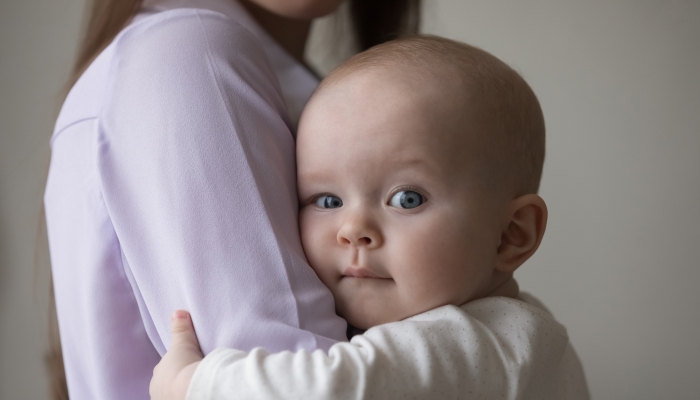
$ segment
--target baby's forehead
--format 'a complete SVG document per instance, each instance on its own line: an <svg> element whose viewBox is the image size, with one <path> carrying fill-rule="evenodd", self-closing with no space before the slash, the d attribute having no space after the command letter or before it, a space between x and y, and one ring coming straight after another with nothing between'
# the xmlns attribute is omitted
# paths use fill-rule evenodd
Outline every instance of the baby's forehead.
<svg viewBox="0 0 700 400"><path fill-rule="evenodd" d="M378 64L360 65L352 65L333 74L324 80L319 87L315 96L326 91L360 88L364 89L367 96L375 96L383 92L402 92L401 95L410 97L416 100L425 99L435 102L460 100L465 102L468 98L469 88L465 81L460 77L459 72L455 66L443 63L433 63L422 65L404 63L397 61Z"/></svg>
<svg viewBox="0 0 700 400"><path fill-rule="evenodd" d="M353 57L334 71L322 82L307 109L325 109L328 113L304 113L314 115L316 120L327 119L332 122L335 111L347 109L356 110L355 119L368 119L388 128L397 123L396 118L381 118L399 109L409 110L398 124L419 126L423 129L405 129L414 134L414 139L424 139L430 145L442 144L444 154L481 162L491 181L500 182L518 192L537 193L544 157L545 126L541 108L532 90L518 73L489 53L466 44L435 37L414 37L385 43ZM373 129L374 134L383 136L382 129ZM324 104L327 99L334 100L329 104ZM330 123L328 130L336 129Z"/></svg>
<svg viewBox="0 0 700 400"><path fill-rule="evenodd" d="M436 67L435 73L427 73L425 68L418 69L407 65L389 65L368 66L347 71L322 84L315 94L310 103L317 107L330 108L336 105L331 102L341 103L343 107L363 110L363 117L381 120L383 116L401 109L408 113L404 117L426 126L434 137L454 132L444 130L446 124L477 126L476 120L484 113L474 112L476 107L472 102L473 97L467 85L458 79L454 73L445 67Z"/></svg>
<svg viewBox="0 0 700 400"><path fill-rule="evenodd" d="M465 117L472 117L469 91L462 82L452 79L449 73L426 74L408 66L378 65L352 70L323 83L319 88L309 103L310 107L328 109L324 112L334 112L333 108L341 106L345 109L356 109L364 112L363 117L382 120L382 116L399 111L411 113L403 117L424 121L427 125L431 123L444 125L444 121L464 122ZM434 135L441 132L433 131Z"/></svg>
<svg viewBox="0 0 700 400"><path fill-rule="evenodd" d="M470 124L466 97L455 87L438 78L406 69L383 67L374 67L353 71L321 87L309 104L309 110L302 119L299 135L300 157L320 158L315 149L321 145L333 150L334 160L327 159L323 161L337 163L347 159L349 164L391 157L393 166L421 166L439 172L439 176L461 173L467 164L471 164L477 159L473 156L480 144L477 139L478 124ZM305 166L308 160L299 159Z"/></svg>

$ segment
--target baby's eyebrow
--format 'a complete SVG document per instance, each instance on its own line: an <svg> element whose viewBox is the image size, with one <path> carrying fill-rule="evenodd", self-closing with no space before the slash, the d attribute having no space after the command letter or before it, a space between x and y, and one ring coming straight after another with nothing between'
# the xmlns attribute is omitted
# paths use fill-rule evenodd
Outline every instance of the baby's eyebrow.
<svg viewBox="0 0 700 400"><path fill-rule="evenodd" d="M310 170L306 172L297 172L297 191L300 198L304 196L311 196L323 192L333 191L338 189L338 177L334 174L321 169L319 170Z"/></svg>
<svg viewBox="0 0 700 400"><path fill-rule="evenodd" d="M307 172L297 172L297 184L302 181L306 181L317 182L332 179L332 175L323 170L314 170Z"/></svg>
<svg viewBox="0 0 700 400"><path fill-rule="evenodd" d="M426 164L430 164L424 157L420 157L412 156L405 159L400 160L401 163L404 164L412 165L417 164L421 165Z"/></svg>
<svg viewBox="0 0 700 400"><path fill-rule="evenodd" d="M399 157L396 162L396 164L405 167L418 167L425 168L431 172L438 172L439 170L438 165L427 158L423 156L417 155L410 155L403 158Z"/></svg>

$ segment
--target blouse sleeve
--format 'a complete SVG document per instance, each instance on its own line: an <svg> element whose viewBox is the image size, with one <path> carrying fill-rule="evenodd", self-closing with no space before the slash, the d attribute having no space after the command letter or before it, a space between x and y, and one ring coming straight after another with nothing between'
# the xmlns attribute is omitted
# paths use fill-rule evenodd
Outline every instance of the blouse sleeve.
<svg viewBox="0 0 700 400"><path fill-rule="evenodd" d="M100 114L98 166L102 195L121 247L123 265L135 295L146 330L156 349L163 354L169 345L169 315L177 308L190 310L205 354L219 345L247 349L258 346L271 350L328 348L331 344L344 338L345 322L335 314L333 298L307 264L298 236L295 178L294 142L275 76L256 38L241 26L219 14L203 10L182 9L163 12L140 21L117 38L106 103Z"/></svg>
<svg viewBox="0 0 700 400"><path fill-rule="evenodd" d="M587 400L588 396L582 374L567 364L565 358L569 345L567 336L558 323L536 311L509 301L481 301L471 308L475 315L470 315L453 306L442 307L404 321L381 325L353 338L351 343L336 343L327 354L321 351L282 352L271 354L259 348L248 353L231 349L218 349L206 356L195 371L187 395L187 400L252 399L260 400L291 399L319 400L396 399L548 399ZM569 382L573 376L578 385Z"/></svg>

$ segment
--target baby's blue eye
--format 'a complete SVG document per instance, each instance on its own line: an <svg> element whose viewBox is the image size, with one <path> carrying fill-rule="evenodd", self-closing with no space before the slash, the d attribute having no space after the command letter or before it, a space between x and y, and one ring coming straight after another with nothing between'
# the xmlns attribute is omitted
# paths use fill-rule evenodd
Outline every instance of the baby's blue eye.
<svg viewBox="0 0 700 400"><path fill-rule="evenodd" d="M415 208L426 202L422 195L416 192L412 191L400 191L393 195L390 201L390 205L396 207L407 209Z"/></svg>
<svg viewBox="0 0 700 400"><path fill-rule="evenodd" d="M329 209L338 208L343 205L342 201L339 197L331 195L324 195L317 198L316 203L318 207Z"/></svg>

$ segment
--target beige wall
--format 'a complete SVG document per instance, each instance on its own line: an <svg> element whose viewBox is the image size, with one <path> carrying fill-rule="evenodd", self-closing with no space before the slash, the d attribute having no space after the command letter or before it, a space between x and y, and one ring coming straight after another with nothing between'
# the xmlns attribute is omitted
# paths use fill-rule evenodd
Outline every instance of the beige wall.
<svg viewBox="0 0 700 400"><path fill-rule="evenodd" d="M541 193L550 207L550 222L542 249L518 274L521 286L540 297L567 326L584 363L595 399L630 399L693 398L700 390L699 345L700 303L694 296L700 283L700 111L700 2L689 0L581 0L577 1L531 0L426 0L425 31L459 39L485 48L514 66L531 84L541 100L548 126L548 152ZM1 0L0 5L0 399L44 399L47 387L40 359L44 348L46 274L35 274L33 263L36 229L55 99L73 56L83 0Z"/></svg>
<svg viewBox="0 0 700 400"><path fill-rule="evenodd" d="M425 31L463 40L485 48L514 66L530 83L542 103L548 130L547 154L541 192L549 207L551 220L540 251L517 274L522 287L540 297L569 329L569 334L584 364L595 399L697 399L700 388L700 301L697 294L700 283L700 55L700 1L581 0L577 1L532 0L524 1L488 0L425 1L430 4Z"/></svg>
<svg viewBox="0 0 700 400"><path fill-rule="evenodd" d="M45 348L47 312L46 304L48 285L46 271L35 273L34 256L41 197L48 160L48 141L55 117L57 95L71 64L84 0L0 0L0 400L47 399L47 384L41 359Z"/></svg>

